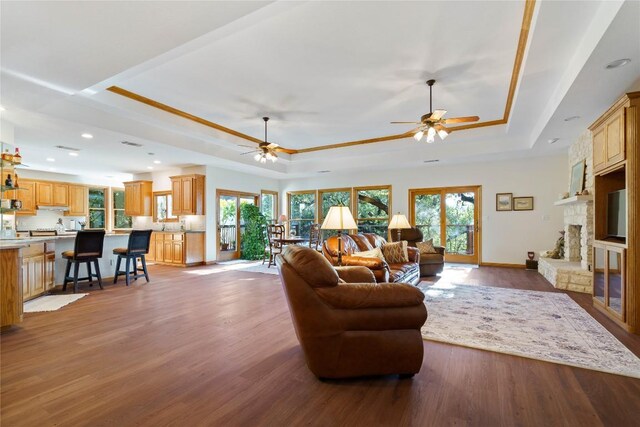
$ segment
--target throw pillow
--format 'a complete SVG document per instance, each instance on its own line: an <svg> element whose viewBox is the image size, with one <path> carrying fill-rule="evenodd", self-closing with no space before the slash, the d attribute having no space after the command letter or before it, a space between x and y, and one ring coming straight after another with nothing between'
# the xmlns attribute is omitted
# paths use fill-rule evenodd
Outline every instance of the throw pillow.
<svg viewBox="0 0 640 427"><path fill-rule="evenodd" d="M436 249L434 247L433 243L433 239L430 239L424 242L416 242L416 246L418 249L420 253L429 254L437 253Z"/></svg>
<svg viewBox="0 0 640 427"><path fill-rule="evenodd" d="M382 246L382 250L384 257L389 264L404 263L409 262L407 248L408 244L406 240L403 241L383 244Z"/></svg>
<svg viewBox="0 0 640 427"><path fill-rule="evenodd" d="M384 261L385 261L385 258L380 248L374 248L373 250L363 251L354 253L355 256L364 257L378 258Z"/></svg>

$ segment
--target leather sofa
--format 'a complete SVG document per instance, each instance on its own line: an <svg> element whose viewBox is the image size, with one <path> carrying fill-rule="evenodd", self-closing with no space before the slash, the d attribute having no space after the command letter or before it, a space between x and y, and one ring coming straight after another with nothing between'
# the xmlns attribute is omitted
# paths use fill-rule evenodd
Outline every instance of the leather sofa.
<svg viewBox="0 0 640 427"><path fill-rule="evenodd" d="M416 287L405 284L376 284L372 271L363 267L333 267L323 255L309 248L292 244L276 257L276 262L297 337L303 351L306 363L313 374L320 378L341 378L397 374L407 377L419 372L423 358L423 343L420 329L427 319L427 310L424 303L424 294Z"/></svg>
<svg viewBox="0 0 640 427"><path fill-rule="evenodd" d="M442 272L444 267L444 262L445 248L440 246L433 246L437 253L431 254L420 253L419 264L420 276L434 276ZM423 234L420 229L414 227L410 229L402 229L400 238L407 241L409 247L416 247L416 242L422 242L424 238ZM394 231L392 234L392 241L397 239L397 235Z"/></svg>
<svg viewBox="0 0 640 427"><path fill-rule="evenodd" d="M342 266L363 266L368 268L373 272L376 282L381 283L387 282L398 283L408 283L416 286L420 280L420 268L419 266L420 254L416 247L408 247L408 263L388 264L382 259L357 256L359 252L372 250L377 247L381 248L383 244L387 243L383 237L372 233L361 233L357 234L342 235ZM338 241L337 236L331 236L323 242L323 253L333 266L337 266L338 262Z"/></svg>

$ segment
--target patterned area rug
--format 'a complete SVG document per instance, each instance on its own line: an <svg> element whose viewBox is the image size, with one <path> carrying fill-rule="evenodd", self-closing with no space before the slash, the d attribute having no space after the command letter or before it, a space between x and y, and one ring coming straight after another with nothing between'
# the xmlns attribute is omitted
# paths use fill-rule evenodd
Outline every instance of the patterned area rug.
<svg viewBox="0 0 640 427"><path fill-rule="evenodd" d="M23 306L23 311L26 313L41 312L55 311L88 295L86 292L81 294L48 295L47 295L28 301Z"/></svg>
<svg viewBox="0 0 640 427"><path fill-rule="evenodd" d="M420 287L426 296L425 301L429 314L428 320L421 330L424 339L444 342L599 371L640 378L640 360L566 294L490 287L437 283L431 286L422 283Z"/></svg>

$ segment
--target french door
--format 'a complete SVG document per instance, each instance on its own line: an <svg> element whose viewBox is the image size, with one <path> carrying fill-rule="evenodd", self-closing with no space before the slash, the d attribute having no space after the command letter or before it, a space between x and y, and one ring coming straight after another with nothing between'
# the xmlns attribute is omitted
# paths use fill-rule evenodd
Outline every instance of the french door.
<svg viewBox="0 0 640 427"><path fill-rule="evenodd" d="M257 205L259 196L255 194L238 192L223 190L217 190L217 260L224 261L240 258L240 253L242 236L244 229L244 224L240 214L240 206L247 203Z"/></svg>
<svg viewBox="0 0 640 427"><path fill-rule="evenodd" d="M453 187L418 189L409 190L410 216L410 223L422 231L425 241L433 238L434 246L445 246L445 262L478 264L480 260L479 250L481 237L479 224L481 200L481 186L465 186L463 187Z"/></svg>

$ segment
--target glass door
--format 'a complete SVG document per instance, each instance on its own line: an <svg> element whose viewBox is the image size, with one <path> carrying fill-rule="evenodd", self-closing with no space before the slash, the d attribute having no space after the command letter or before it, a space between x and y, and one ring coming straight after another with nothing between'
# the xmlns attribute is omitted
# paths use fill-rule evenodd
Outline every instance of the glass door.
<svg viewBox="0 0 640 427"><path fill-rule="evenodd" d="M445 262L479 264L479 243L480 239L479 226L480 186L470 186L468 187L456 187L410 190L410 202L411 206L410 217L412 224L421 230L425 240L433 239L434 246L445 246Z"/></svg>
<svg viewBox="0 0 640 427"><path fill-rule="evenodd" d="M249 194L224 191L218 191L218 222L217 226L218 234L218 249L217 260L223 261L239 259L241 254L241 242L243 227L243 222L240 211L241 205L247 203L256 205L258 196Z"/></svg>

